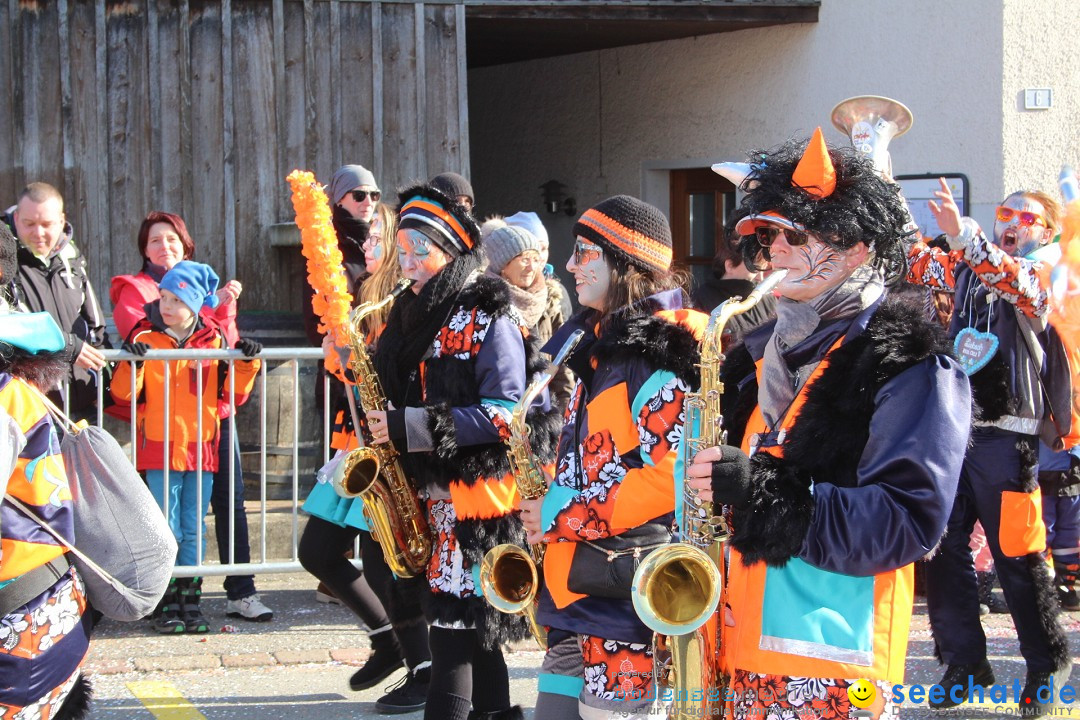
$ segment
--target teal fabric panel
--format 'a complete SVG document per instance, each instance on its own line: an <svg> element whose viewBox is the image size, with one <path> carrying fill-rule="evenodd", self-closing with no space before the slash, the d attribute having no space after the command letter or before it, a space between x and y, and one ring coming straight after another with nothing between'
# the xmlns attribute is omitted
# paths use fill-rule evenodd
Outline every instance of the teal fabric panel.
<svg viewBox="0 0 1080 720"><path fill-rule="evenodd" d="M874 581L872 576L859 577L839 574L817 568L797 558L793 558L782 568L769 567L766 572L763 606L761 645L763 649L832 661L871 666L873 662Z"/></svg>
<svg viewBox="0 0 1080 720"><path fill-rule="evenodd" d="M584 687L584 679L579 677L574 677L552 674L541 674L539 677L538 688L538 692L578 698Z"/></svg>
<svg viewBox="0 0 1080 720"><path fill-rule="evenodd" d="M330 484L319 482L314 487L301 508L309 514L343 527L355 527L365 531L370 530L366 519L363 515L363 501L359 498L348 499L340 497Z"/></svg>
<svg viewBox="0 0 1080 720"><path fill-rule="evenodd" d="M541 508L541 527L546 532L550 530L554 524L557 514L562 510L578 495L578 491L573 488L553 483L545 494Z"/></svg>

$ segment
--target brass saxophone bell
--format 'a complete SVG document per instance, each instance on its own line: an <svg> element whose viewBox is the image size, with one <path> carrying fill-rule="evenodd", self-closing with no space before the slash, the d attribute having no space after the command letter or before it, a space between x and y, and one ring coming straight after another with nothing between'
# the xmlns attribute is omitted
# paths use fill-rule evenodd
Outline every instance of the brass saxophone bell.
<svg viewBox="0 0 1080 720"><path fill-rule="evenodd" d="M368 447L360 447L349 452L343 461L338 464L331 479L332 486L340 497L350 499L361 496L372 484L379 475L380 463L377 453Z"/></svg>

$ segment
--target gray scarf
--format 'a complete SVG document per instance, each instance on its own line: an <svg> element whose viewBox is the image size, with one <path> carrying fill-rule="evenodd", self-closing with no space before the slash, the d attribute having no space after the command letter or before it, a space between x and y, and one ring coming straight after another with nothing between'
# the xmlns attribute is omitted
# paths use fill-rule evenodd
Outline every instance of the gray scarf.
<svg viewBox="0 0 1080 720"><path fill-rule="evenodd" d="M869 265L861 265L840 285L806 302L797 302L781 297L777 304L777 320L772 338L766 345L758 394L758 402L767 425L774 429L783 420L797 393L819 363L820 358L792 371L783 358L783 353L812 335L822 322L855 317L879 298L885 289L882 274Z"/></svg>
<svg viewBox="0 0 1080 720"><path fill-rule="evenodd" d="M512 303L524 318L527 328L534 329L545 312L548 298L548 289L544 273L538 272L535 280L530 288L523 289L507 281ZM500 273L493 273L489 267L487 274L494 277L501 277Z"/></svg>

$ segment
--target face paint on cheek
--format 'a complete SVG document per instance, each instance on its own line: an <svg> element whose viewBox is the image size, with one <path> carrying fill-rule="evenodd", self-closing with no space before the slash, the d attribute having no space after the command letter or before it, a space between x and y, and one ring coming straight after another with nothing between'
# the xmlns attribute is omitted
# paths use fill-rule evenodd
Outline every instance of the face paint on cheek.
<svg viewBox="0 0 1080 720"><path fill-rule="evenodd" d="M815 247L803 246L800 250L806 259L807 269L805 273L795 281L806 284L815 283L827 283L836 277L842 262L842 256L826 244L822 243Z"/></svg>
<svg viewBox="0 0 1080 720"><path fill-rule="evenodd" d="M839 284L845 279L843 255L828 245L819 241L815 241L792 249L790 259L785 265L785 269L789 270L789 274L778 286L781 295L796 301L806 301Z"/></svg>
<svg viewBox="0 0 1080 720"><path fill-rule="evenodd" d="M381 242L373 248L372 255L375 260L380 260L383 256L383 247Z"/></svg>
<svg viewBox="0 0 1080 720"><path fill-rule="evenodd" d="M575 277L579 278L581 283L578 287L579 302L584 306L602 310L610 284L610 270L606 259L602 256L590 259L580 265L575 273Z"/></svg>

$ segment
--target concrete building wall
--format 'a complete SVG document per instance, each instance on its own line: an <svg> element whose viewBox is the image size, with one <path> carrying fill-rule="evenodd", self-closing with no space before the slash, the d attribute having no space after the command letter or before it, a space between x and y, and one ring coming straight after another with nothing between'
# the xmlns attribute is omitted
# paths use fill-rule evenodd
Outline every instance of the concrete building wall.
<svg viewBox="0 0 1080 720"><path fill-rule="evenodd" d="M1005 0L1002 40L1003 60L1001 105L1003 120L1003 170L1001 195L1023 188L1034 187L1050 191L1056 197L1056 181L1062 164L1080 165L1080 15L1077 4L1068 0L1040 0L1034 3L1023 0ZM1024 88L1051 88L1053 92L1053 107L1047 110L1024 110Z"/></svg>
<svg viewBox="0 0 1080 720"><path fill-rule="evenodd" d="M953 0L823 0L818 23L772 27L485 68L469 72L470 120L474 181L482 212L504 212L529 209L542 213L553 240L553 260L565 260L573 218L543 214L539 184L554 178L568 185L580 209L614 193L638 194L666 210L669 168L702 167L721 160L743 160L748 149L773 146L789 136L807 135L820 124L832 142L845 141L829 122L830 109L840 100L859 94L887 95L906 103L916 117L912 130L891 143L895 173L964 172L970 179L975 218L985 223L1006 186L1048 185L1065 159L1077 160L1080 137L1075 90L1069 83L1080 63L1061 61L1067 40L1076 48L1078 15L1065 11L1071 0ZM1054 110L1022 111L1022 88L1054 86Z"/></svg>

